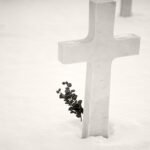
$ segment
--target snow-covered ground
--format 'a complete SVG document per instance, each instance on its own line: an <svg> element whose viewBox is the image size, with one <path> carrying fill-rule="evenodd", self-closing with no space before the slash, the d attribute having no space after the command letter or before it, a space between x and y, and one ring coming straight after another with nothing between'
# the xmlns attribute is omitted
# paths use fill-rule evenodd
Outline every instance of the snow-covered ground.
<svg viewBox="0 0 150 150"><path fill-rule="evenodd" d="M84 99L84 95L85 73L86 67L85 63L69 65L64 65L58 62L57 57L57 45L58 41L70 40L83 38L87 35L88 27L88 0L19 0L1 0L0 3L0 150L80 150L84 149L89 150L150 150L150 0L135 0L133 4L133 16L129 18L122 18L118 16L119 6L117 9L115 27L115 34L135 33L141 37L141 48L139 56L125 57L114 61L112 65L112 73L110 105L110 138L106 139L101 137L90 137L86 139L81 139L82 124L74 115L70 115L64 102L59 99L55 91L61 86L61 82L67 80L73 83L73 87L76 89L80 99Z"/></svg>

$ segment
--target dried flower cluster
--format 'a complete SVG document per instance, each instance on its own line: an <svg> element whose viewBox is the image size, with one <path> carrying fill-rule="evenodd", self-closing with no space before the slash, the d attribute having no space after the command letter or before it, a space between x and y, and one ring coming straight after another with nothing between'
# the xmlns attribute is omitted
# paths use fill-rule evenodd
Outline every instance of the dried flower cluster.
<svg viewBox="0 0 150 150"><path fill-rule="evenodd" d="M69 109L67 109L71 112L69 113L74 113L76 116L77 117L81 119L82 122L82 112L83 114L82 100L77 100L77 96L78 97L75 93L75 91L73 88L72 90L70 89L72 86L72 84L66 81L67 82L62 82L63 85L67 85L66 86L64 93L62 93L60 88L56 91L59 96L60 99L64 99L65 103L65 104L69 105Z"/></svg>

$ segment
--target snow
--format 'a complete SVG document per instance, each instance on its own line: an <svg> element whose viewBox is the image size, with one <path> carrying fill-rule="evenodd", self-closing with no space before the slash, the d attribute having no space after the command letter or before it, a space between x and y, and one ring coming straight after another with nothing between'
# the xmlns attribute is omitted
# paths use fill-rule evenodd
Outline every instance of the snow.
<svg viewBox="0 0 150 150"><path fill-rule="evenodd" d="M115 34L119 34L133 33L141 36L141 48L139 56L126 57L115 60L112 65L111 90L110 103L110 136L108 140L102 137L90 137L86 139L81 139L82 123L67 111L67 107L62 100L59 99L55 91L61 86L61 82L67 80L72 82L74 88L76 89L80 99L84 99L85 70L86 71L85 63L69 65L64 65L58 62L57 57L57 42L61 41L84 38L87 34L88 28L88 0L37 0L18 1L20 0L5 1L1 0L0 5L0 94L0 150L57 150L61 149L66 150L82 150L80 149L93 150L150 150L150 96L149 90L150 88L150 40L149 38L150 32L149 28L150 24L150 1L146 0L136 0L133 4L133 16L129 18L122 18L118 16L119 12L119 1L117 1L117 9L115 27Z"/></svg>

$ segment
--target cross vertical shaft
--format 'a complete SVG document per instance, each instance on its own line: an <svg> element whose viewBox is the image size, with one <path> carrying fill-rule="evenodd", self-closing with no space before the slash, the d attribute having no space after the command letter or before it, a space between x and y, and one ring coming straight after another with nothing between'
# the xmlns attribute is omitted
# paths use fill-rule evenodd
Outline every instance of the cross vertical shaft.
<svg viewBox="0 0 150 150"><path fill-rule="evenodd" d="M84 110L84 116L83 125L84 129L82 133L82 137L84 138L88 136L88 135L92 135L96 136L97 135L101 135L105 137L108 137L108 130L109 102L110 83L111 65L111 61L106 62L97 62L87 63L86 85L85 98L85 103L84 105L86 106Z"/></svg>

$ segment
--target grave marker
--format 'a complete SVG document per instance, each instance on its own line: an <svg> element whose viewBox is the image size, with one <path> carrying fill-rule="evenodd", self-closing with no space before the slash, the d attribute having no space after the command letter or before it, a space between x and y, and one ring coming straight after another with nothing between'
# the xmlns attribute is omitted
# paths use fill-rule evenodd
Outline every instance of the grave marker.
<svg viewBox="0 0 150 150"><path fill-rule="evenodd" d="M120 16L124 17L128 17L132 15L132 0L121 0L120 11Z"/></svg>
<svg viewBox="0 0 150 150"><path fill-rule="evenodd" d="M113 33L114 27L115 10L116 4L113 0L90 0L89 8L89 32L87 38L82 40L63 42L59 42L59 59L62 63L66 64L77 63L86 61L87 63L86 83L85 94L84 111L83 124L82 137L84 138L88 136L97 136L99 135L104 137L108 137L108 130L109 108L109 100L110 84L111 66L112 60L118 57L133 55L138 54L139 51L140 39L138 36L132 34L130 35L119 37L114 37Z"/></svg>

